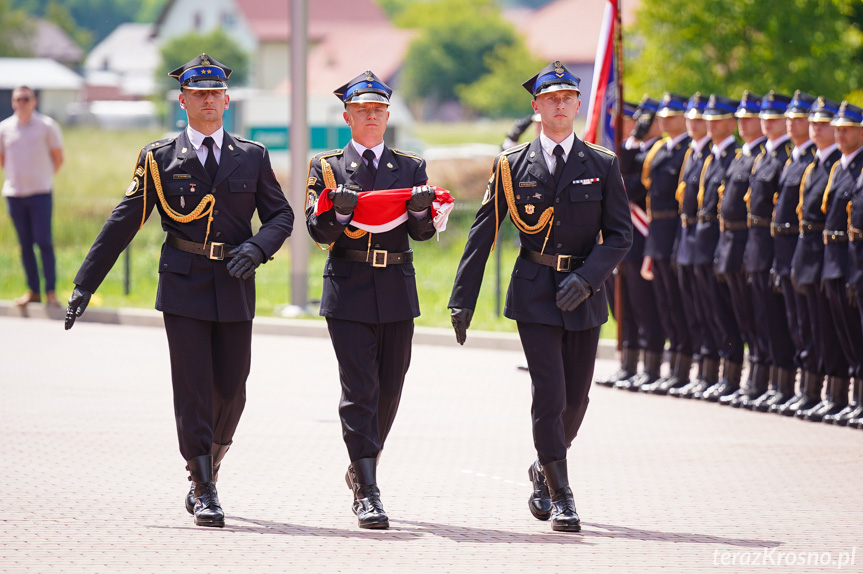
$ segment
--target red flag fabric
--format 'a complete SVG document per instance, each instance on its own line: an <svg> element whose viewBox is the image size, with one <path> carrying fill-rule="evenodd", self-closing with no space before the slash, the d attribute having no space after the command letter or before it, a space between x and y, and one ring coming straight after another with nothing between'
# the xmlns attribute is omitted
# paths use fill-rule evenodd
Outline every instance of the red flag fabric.
<svg viewBox="0 0 863 574"><path fill-rule="evenodd" d="M351 221L352 226L374 233L382 233L393 229L408 219L406 204L407 200L411 198L412 188L404 189L382 190L359 192L358 202ZM440 232L445 230L448 216L454 205L454 199L446 189L431 186L435 193L435 199L431 207L435 229ZM328 194L333 189L324 189L318 198L315 207L315 215L319 215L332 208L333 203Z"/></svg>
<svg viewBox="0 0 863 574"><path fill-rule="evenodd" d="M618 68L616 60L615 43L619 5L618 0L607 0L597 47L590 103L587 116L587 125L583 139L588 142L598 144L613 150L615 149L615 137L613 120L617 97Z"/></svg>

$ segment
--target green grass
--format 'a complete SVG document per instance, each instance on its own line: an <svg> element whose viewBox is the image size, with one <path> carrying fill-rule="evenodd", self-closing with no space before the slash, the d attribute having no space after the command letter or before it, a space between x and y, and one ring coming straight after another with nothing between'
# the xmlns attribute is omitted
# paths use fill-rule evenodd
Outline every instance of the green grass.
<svg viewBox="0 0 863 574"><path fill-rule="evenodd" d="M161 137L161 133L152 131L108 132L91 129L66 129L64 133L66 161L56 179L53 229L58 278L57 291L62 302L71 294L74 276L94 239L131 180L137 154L143 145ZM444 327L451 325L447 305L456 269L476 206L467 206L452 213L447 231L430 241L413 243L422 316L416 321L418 325ZM153 308L158 278L157 265L164 234L157 218L152 215L130 245L130 294L124 292L126 257L122 255L93 298L92 306ZM270 316L290 301L290 251L287 243L271 262L260 268L257 274L257 315ZM0 299L12 299L22 294L26 288L17 239L4 200L0 205ZM472 326L476 329L514 332L516 323L499 315L495 303L495 254L491 254ZM483 134L501 139L509 123L491 128L481 124L448 124L449 130L432 125L417 130L423 137L438 138L435 142L479 141ZM294 205L296 218L293 241L307 241L310 246L308 291L310 300L319 300L322 287L322 271L326 253L316 248L305 230L302 213ZM501 300L505 298L510 273L517 251L515 229L507 223L503 228L499 246L501 250ZM603 336L614 337L614 328L612 321L604 326Z"/></svg>

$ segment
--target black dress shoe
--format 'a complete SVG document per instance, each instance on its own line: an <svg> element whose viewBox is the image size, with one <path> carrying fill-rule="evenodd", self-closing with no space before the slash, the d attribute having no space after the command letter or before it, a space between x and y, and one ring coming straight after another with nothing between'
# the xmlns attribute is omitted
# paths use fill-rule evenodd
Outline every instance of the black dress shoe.
<svg viewBox="0 0 863 574"><path fill-rule="evenodd" d="M572 493L569 486L566 459L546 463L543 468L551 495L552 508L551 513L552 530L563 532L577 532L581 531L580 519L576 510Z"/></svg>
<svg viewBox="0 0 863 574"><path fill-rule="evenodd" d="M842 419L847 419L851 413L855 411L857 405L846 405L846 406L834 414L826 414L821 421L827 424L839 425L839 421ZM856 418L854 415L849 418Z"/></svg>
<svg viewBox="0 0 863 574"><path fill-rule="evenodd" d="M223 527L225 522L224 512L220 505L214 479L212 454L200 456L187 461L192 481L195 485L193 494L195 501L193 512L196 525L210 527Z"/></svg>
<svg viewBox="0 0 863 574"><path fill-rule="evenodd" d="M379 488L376 484L376 458L363 458L353 462L349 467L348 476L348 482L354 496L352 510L357 517L359 527L365 529L389 529L389 522L381 501Z"/></svg>
<svg viewBox="0 0 863 574"><path fill-rule="evenodd" d="M546 521L551 517L552 506L551 499L546 479L537 460L529 468L529 477L532 482L533 488L533 492L529 498L529 508L532 515L539 520Z"/></svg>
<svg viewBox="0 0 863 574"><path fill-rule="evenodd" d="M857 404L852 410L837 420L833 423L842 426L848 426L849 421L863 417L863 405Z"/></svg>
<svg viewBox="0 0 863 574"><path fill-rule="evenodd" d="M621 352L621 364L619 370L608 377L604 379L597 379L594 383L602 386L613 387L617 382L631 378L637 373L638 359L638 349L623 348Z"/></svg>

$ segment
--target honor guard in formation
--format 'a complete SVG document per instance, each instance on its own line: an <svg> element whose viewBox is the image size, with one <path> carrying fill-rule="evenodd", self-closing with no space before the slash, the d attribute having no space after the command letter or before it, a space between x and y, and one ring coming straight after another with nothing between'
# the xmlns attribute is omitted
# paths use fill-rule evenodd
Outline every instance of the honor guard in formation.
<svg viewBox="0 0 863 574"><path fill-rule="evenodd" d="M797 90L792 98L771 90L763 99L745 91L740 102L712 94L705 109L698 93L686 103L684 114L689 140L668 122L683 108L683 97L666 94L659 112L665 138L652 146L645 160L642 185L648 190L647 211L650 221L643 272L652 277L656 300L663 309L683 308L682 318L665 312L662 324L676 365L668 377L640 386L643 391L689 398L857 428L863 427L863 309L863 158L863 109L843 101L841 105L823 97L815 98ZM676 206L669 201L670 158L677 142L685 143L675 190ZM687 342L699 372L690 382L686 354ZM665 211L679 210L680 226L675 229L666 221ZM665 232L675 235L669 252L677 267L661 263L670 247ZM748 378L742 382L744 342L748 347ZM735 117L743 146L738 148L734 135ZM674 288L663 276L667 274L677 278ZM677 292L682 305L672 303ZM722 358L722 378L717 359Z"/></svg>
<svg viewBox="0 0 863 574"><path fill-rule="evenodd" d="M642 275L648 221L647 210L647 190L642 181L645 161L652 147L659 139L661 132L656 116L660 102L645 96L633 115L635 125L621 152L620 163L633 223L633 244L618 268L621 279L621 296L623 303L622 334L623 364L621 371L611 378L601 382L614 388L637 391L641 385L653 383L659 379L665 338L650 283ZM640 350L642 359L642 371L637 373L638 355ZM623 377L631 371L631 375Z"/></svg>
<svg viewBox="0 0 863 574"><path fill-rule="evenodd" d="M65 328L70 330L120 255L156 207L166 236L158 266L159 282L155 308L163 312L170 354L175 415L180 449L190 475L191 486L184 503L198 526L224 527L224 515L215 485L222 460L230 446L245 404L245 385L250 369L252 322L255 312L255 269L270 259L292 233L293 213L275 177L266 148L262 144L228 134L223 127L223 115L231 102L227 90L231 69L204 53L169 74L180 83L179 103L188 115L188 127L175 137L150 143L140 152L130 185L95 241L74 279L75 286L67 308ZM262 225L253 233L252 219L256 212Z"/></svg>
<svg viewBox="0 0 863 574"><path fill-rule="evenodd" d="M670 367L668 376L640 385L640 391L666 394L669 388L680 386L681 381L688 381L692 364L692 343L683 308L680 304L681 296L676 273L675 247L680 234L680 211L677 196L683 162L690 148L691 140L687 132L685 116L687 97L666 92L657 113L659 129L666 136L652 145L643 164L642 183L647 190L647 210L649 229L644 248L643 274L651 281L656 307L664 311L659 314L664 338L669 341Z"/></svg>
<svg viewBox="0 0 863 574"><path fill-rule="evenodd" d="M475 309L486 263L507 213L518 230L521 246L507 294L504 316L516 321L531 376L533 436L538 458L527 469L534 488L528 502L530 511L538 520L551 520L553 531L580 531L580 524L568 478L567 452L585 416L601 324L607 320L607 301L603 285L632 244L631 220L617 158L610 150L578 140L573 131L573 122L580 107L579 79L557 60L522 85L533 95L533 108L542 118L542 134L531 142L504 151L495 159L486 193L470 232L456 275L449 306L457 341L463 345Z"/></svg>
<svg viewBox="0 0 863 574"><path fill-rule="evenodd" d="M382 529L389 526L376 481L376 467L395 418L410 361L414 320L420 313L410 240L426 241L435 234L430 208L436 196L427 184L426 162L415 154L392 149L384 143L392 89L369 70L333 92L345 108L343 116L351 131L351 140L345 148L318 154L311 159L308 176L306 215L308 232L317 243L330 245L325 265L320 315L325 317L339 366L342 395L339 410L344 439L350 459L346 481L353 494L352 509L361 528ZM412 188L405 218L393 227L373 233L351 225L361 191ZM316 211L319 195L328 188L332 206L324 211Z"/></svg>

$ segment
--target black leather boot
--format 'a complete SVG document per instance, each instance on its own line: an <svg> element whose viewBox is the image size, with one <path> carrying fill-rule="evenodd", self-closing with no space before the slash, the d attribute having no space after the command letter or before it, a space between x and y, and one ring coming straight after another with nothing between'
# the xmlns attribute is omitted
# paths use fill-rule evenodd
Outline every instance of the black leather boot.
<svg viewBox="0 0 863 574"><path fill-rule="evenodd" d="M774 386L769 396L762 401L763 396L750 405L752 409L761 412L769 412L772 406L782 404L791 398L794 394L794 386L796 375L796 370L780 368L775 368L775 375Z"/></svg>
<svg viewBox="0 0 863 574"><path fill-rule="evenodd" d="M537 459L529 468L529 477L532 482L533 488L533 492L529 499L529 508L532 515L539 520L545 521L550 518L552 509L551 498L545 476Z"/></svg>
<svg viewBox="0 0 863 574"><path fill-rule="evenodd" d="M819 403L821 399L822 388L824 379L824 375L814 372L804 371L802 377L800 393L784 404L778 407L776 412L784 416L795 416L798 411L810 409Z"/></svg>
<svg viewBox="0 0 863 574"><path fill-rule="evenodd" d="M677 357L670 376L655 383L649 391L655 394L664 395L669 394L670 390L682 388L690 383L690 374L692 365L693 357L682 353L678 353Z"/></svg>
<svg viewBox="0 0 863 574"><path fill-rule="evenodd" d="M643 351L643 371L628 379L615 383L614 388L632 391L638 391L641 386L647 384L651 384L659 379L662 360L662 352Z"/></svg>
<svg viewBox="0 0 863 574"><path fill-rule="evenodd" d="M693 398L695 394L700 394L719 380L719 359L703 357L698 366L698 371L695 378L687 384L682 387L678 388L669 389L668 395L678 398Z"/></svg>
<svg viewBox="0 0 863 574"><path fill-rule="evenodd" d="M623 348L621 352L621 360L620 369L608 377L603 379L597 379L594 384L611 387L615 385L618 381L626 380L633 376L637 373L638 361L638 349Z"/></svg>
<svg viewBox="0 0 863 574"><path fill-rule="evenodd" d="M778 368L770 364L768 381L766 390L763 393L741 405L744 408L750 410L756 410L756 405L768 401L777 392L778 384Z"/></svg>
<svg viewBox="0 0 863 574"><path fill-rule="evenodd" d="M714 385L705 390L701 395L694 397L711 402L717 402L723 397L730 396L740 388L740 382L742 370L742 364L728 360L726 357L723 361L723 371L722 378Z"/></svg>
<svg viewBox="0 0 863 574"><path fill-rule="evenodd" d="M848 377L838 377L832 376L828 378L828 393L820 408L812 409L805 415L800 417L807 421L818 422L822 422L826 416L837 414L845 408L848 404L848 395L850 380Z"/></svg>
<svg viewBox="0 0 863 574"><path fill-rule="evenodd" d="M214 483L218 483L218 475L221 462L231 445L231 443L224 445L213 443L211 448L211 452L213 456L213 471ZM194 494L195 485L190 476L191 485L190 489L185 498L185 507L190 514L194 514L195 497ZM189 470L188 465L185 470Z"/></svg>
<svg viewBox="0 0 863 574"><path fill-rule="evenodd" d="M853 401L849 403L841 410L835 414L829 414L824 416L823 421L828 424L833 424L841 426L846 426L849 421L860 417L863 413L863 406L860 401L860 388L861 386L859 377L854 377L852 395Z"/></svg>
<svg viewBox="0 0 863 574"><path fill-rule="evenodd" d="M580 519L576 511L572 492L569 485L566 459L546 463L542 467L547 480L549 490L551 494L551 501L552 507L551 512L552 530L566 532L577 532L581 531Z"/></svg>
<svg viewBox="0 0 863 574"><path fill-rule="evenodd" d="M389 522L380 499L380 492L376 483L376 458L363 458L353 462L349 468L349 484L354 496L352 511L357 515L359 528L367 529L389 529Z"/></svg>
<svg viewBox="0 0 863 574"><path fill-rule="evenodd" d="M213 465L213 455L209 454L200 456L187 461L191 481L195 484L194 490L195 504L193 509L195 520L195 524L199 526L218 527L224 527L224 512L220 505L214 480Z"/></svg>
<svg viewBox="0 0 863 574"><path fill-rule="evenodd" d="M743 392L739 394L737 398L732 400L729 405L735 408L748 408L748 405L767 392L769 384L772 367L766 364L758 364L754 367L748 386L742 387Z"/></svg>
<svg viewBox="0 0 863 574"><path fill-rule="evenodd" d="M669 370L667 375L663 376L652 382L641 385L638 390L641 392L653 393L660 385L665 384L671 379L675 377L675 371L679 353L671 350L669 358Z"/></svg>

